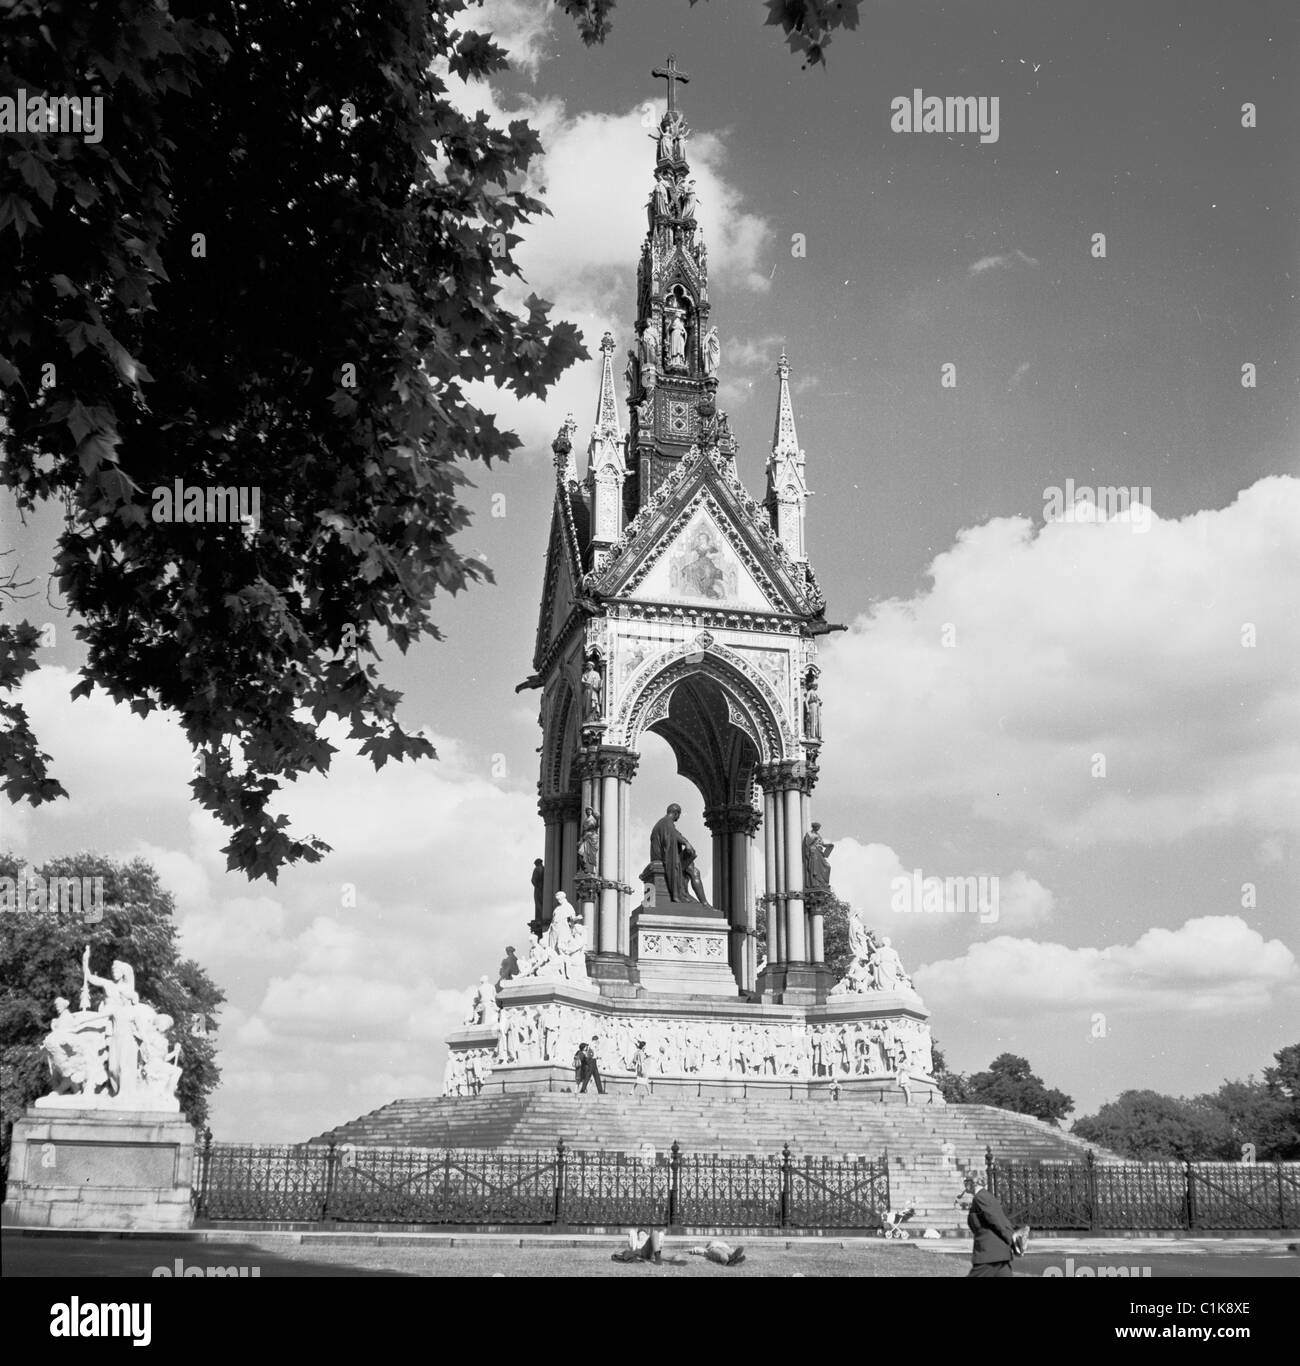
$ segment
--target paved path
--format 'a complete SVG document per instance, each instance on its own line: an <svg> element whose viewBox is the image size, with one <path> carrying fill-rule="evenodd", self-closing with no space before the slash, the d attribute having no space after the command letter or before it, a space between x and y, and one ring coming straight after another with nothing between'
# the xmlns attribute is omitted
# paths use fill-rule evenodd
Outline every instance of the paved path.
<svg viewBox="0 0 1300 1366"><path fill-rule="evenodd" d="M626 1267L609 1260L619 1241L610 1235L280 1233L210 1230L166 1237L107 1234L97 1236L6 1230L0 1248L4 1276L150 1277L159 1268L201 1270L204 1275L277 1277L408 1276L705 1275L963 1277L969 1266L969 1247L951 1240L885 1242L878 1239L730 1237L748 1248L745 1266L730 1270L693 1257L684 1267ZM1300 1254L1270 1239L1072 1239L1036 1240L1016 1266L1017 1275L1081 1277L1300 1277ZM686 1236L668 1240L669 1251L703 1240Z"/></svg>

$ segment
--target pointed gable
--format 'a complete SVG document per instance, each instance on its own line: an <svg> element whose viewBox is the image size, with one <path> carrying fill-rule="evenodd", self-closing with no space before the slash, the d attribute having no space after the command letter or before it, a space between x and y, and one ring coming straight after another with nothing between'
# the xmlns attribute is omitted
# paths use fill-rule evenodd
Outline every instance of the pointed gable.
<svg viewBox="0 0 1300 1366"><path fill-rule="evenodd" d="M540 668L553 643L562 632L574 608L581 575L581 551L569 494L562 486L557 488L547 552L543 590L534 655L534 668Z"/></svg>
<svg viewBox="0 0 1300 1366"><path fill-rule="evenodd" d="M746 493L730 460L691 449L632 522L589 587L598 597L711 606L739 611L774 612L804 617L816 616L824 604L807 567L795 563L778 541L765 510Z"/></svg>

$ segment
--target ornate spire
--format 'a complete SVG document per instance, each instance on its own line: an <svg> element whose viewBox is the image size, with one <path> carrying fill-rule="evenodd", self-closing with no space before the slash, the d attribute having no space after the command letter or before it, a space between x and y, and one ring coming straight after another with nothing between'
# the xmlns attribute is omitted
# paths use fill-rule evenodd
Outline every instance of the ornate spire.
<svg viewBox="0 0 1300 1366"><path fill-rule="evenodd" d="M614 385L613 356L615 349L615 342L611 333L606 332L601 339L602 368L595 428L596 435L622 440L622 431Z"/></svg>
<svg viewBox="0 0 1300 1366"><path fill-rule="evenodd" d="M791 558L798 561L804 560L804 515L807 492L804 474L805 459L803 451L799 448L789 387L790 366L783 348L777 369L779 392L772 451L767 464L767 493L765 501L774 529Z"/></svg>
<svg viewBox="0 0 1300 1366"><path fill-rule="evenodd" d="M776 372L779 377L779 397L772 451L774 461L786 456L802 460L798 445L789 387L790 370L784 346Z"/></svg>

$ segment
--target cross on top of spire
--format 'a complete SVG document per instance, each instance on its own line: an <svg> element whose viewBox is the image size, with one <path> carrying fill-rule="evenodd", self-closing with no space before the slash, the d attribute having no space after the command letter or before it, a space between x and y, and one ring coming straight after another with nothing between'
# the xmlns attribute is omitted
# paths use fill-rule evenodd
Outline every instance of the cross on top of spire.
<svg viewBox="0 0 1300 1366"><path fill-rule="evenodd" d="M676 112L675 85L677 81L688 83L690 78L686 73L680 71L675 64L675 54L669 54L666 67L652 69L652 77L666 79L668 88L667 110L670 115Z"/></svg>

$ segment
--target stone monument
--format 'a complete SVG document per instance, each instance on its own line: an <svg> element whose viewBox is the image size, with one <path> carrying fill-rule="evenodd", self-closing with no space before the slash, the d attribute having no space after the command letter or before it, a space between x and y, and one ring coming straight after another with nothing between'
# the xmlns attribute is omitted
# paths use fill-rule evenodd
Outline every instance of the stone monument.
<svg viewBox="0 0 1300 1366"><path fill-rule="evenodd" d="M181 1113L176 1093L181 1076L180 1045L169 1039L174 1021L138 997L131 964L115 960L106 978L90 971L90 946L84 952L81 1008L73 1012L66 997L55 998L53 1019L42 1046L50 1072L51 1092L37 1099L14 1125L4 1217L7 1223L32 1226L175 1229L191 1226L190 1196L196 1135ZM98 1008L90 1009L92 987L103 993Z"/></svg>
<svg viewBox="0 0 1300 1366"><path fill-rule="evenodd" d="M894 1078L905 1067L914 1103L942 1103L930 1071L928 1015L890 944L856 921L853 958L838 982L825 962L824 915L833 902L830 855L811 808L821 764L830 753L818 687L817 640L833 629L807 550L805 455L797 439L787 356L776 365L775 420L763 499L752 498L740 478L735 437L717 402L722 354L689 160L690 129L677 105L678 85L689 79L672 60L653 74L667 80L667 108L652 139L646 236L640 252L624 410L614 364L621 344L608 332L601 341L598 395L584 472L575 457L573 418L566 418L553 444L556 478L530 686L541 690L539 813L546 833L539 891L532 946L517 976L500 981L497 1024L478 1018L452 1036L447 1090L465 1096L481 1088L573 1087L570 1061L578 1040L596 1038L608 1085L633 1084L638 1040L645 1044L639 1066L655 1089L775 1086L877 1091L902 1099ZM677 800L658 818L637 806L634 780L648 731L668 742L684 785ZM632 839L634 819L653 827L647 847ZM759 957L759 908L765 925L765 957Z"/></svg>

